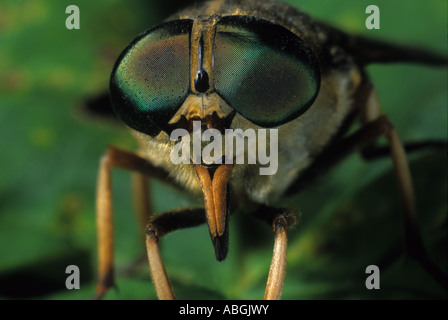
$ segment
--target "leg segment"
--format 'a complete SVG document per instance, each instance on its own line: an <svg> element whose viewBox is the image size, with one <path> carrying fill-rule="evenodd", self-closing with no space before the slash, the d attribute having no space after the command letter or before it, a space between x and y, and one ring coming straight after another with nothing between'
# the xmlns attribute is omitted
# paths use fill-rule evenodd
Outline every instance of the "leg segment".
<svg viewBox="0 0 448 320"><path fill-rule="evenodd" d="M260 210L255 213L255 216L263 220L272 226L275 236L274 248L264 297L264 300L279 300L281 296L286 271L287 251L287 235L286 231L288 227L294 225L297 219L297 215L292 209L286 208L272 208L263 206Z"/></svg>
<svg viewBox="0 0 448 320"><path fill-rule="evenodd" d="M153 213L152 202L150 196L150 192L148 182L148 177L138 172L132 173L132 181L134 201L138 224L141 237L143 240L145 237L145 231L147 224L148 224Z"/></svg>
<svg viewBox="0 0 448 320"><path fill-rule="evenodd" d="M424 141L408 143L404 144L404 148L407 155L412 152L419 151L425 149L442 149L446 150L448 147L448 142L441 140L428 140ZM362 154L363 158L367 160L371 160L376 159L381 157L390 156L390 147L384 147L372 146L370 147L366 147L363 151L362 149Z"/></svg>
<svg viewBox="0 0 448 320"><path fill-rule="evenodd" d="M101 299L114 284L113 246L113 224L112 205L111 182L111 169L112 169L109 157L106 155L101 158L97 189L97 206L96 210L97 214L96 218L97 222L98 247L99 265L99 278L94 299Z"/></svg>
<svg viewBox="0 0 448 320"><path fill-rule="evenodd" d="M148 219L151 210L148 204L148 198L142 193L146 191L146 179L143 175L153 177L172 184L174 186L180 188L180 186L170 179L167 172L160 168L156 167L144 159L132 153L120 150L110 147L100 161L100 166L98 178L96 201L98 245L99 265L99 278L94 299L101 299L114 284L114 267L113 240L114 236L113 231L112 183L112 169L116 167L130 170L138 173L138 175L135 181L136 188L143 188L137 198L137 203L139 215L142 221Z"/></svg>
<svg viewBox="0 0 448 320"><path fill-rule="evenodd" d="M148 258L151 274L158 298L161 300L174 300L175 297L162 260L161 257L158 246L159 238L172 231L183 228L193 227L202 224L206 222L205 209L203 208L198 208L194 209L189 209L178 211L164 213L153 217L146 230L146 241Z"/></svg>

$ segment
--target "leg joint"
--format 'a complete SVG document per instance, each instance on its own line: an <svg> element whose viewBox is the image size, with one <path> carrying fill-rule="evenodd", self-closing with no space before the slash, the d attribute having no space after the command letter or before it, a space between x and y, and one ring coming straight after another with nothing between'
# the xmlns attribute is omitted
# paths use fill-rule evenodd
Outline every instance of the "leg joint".
<svg viewBox="0 0 448 320"><path fill-rule="evenodd" d="M292 226L298 222L299 218L299 213L295 209L287 207L279 208L271 207L262 205L253 215L269 224L275 232L277 228L281 227L285 229Z"/></svg>
<svg viewBox="0 0 448 320"><path fill-rule="evenodd" d="M273 231L275 232L281 228L286 230L288 228L296 224L298 220L298 215L293 209L289 208L283 208L282 212L276 216L274 217L272 225Z"/></svg>
<svg viewBox="0 0 448 320"><path fill-rule="evenodd" d="M160 227L159 227L155 224L151 222L151 223L148 224L145 231L146 237L157 241L158 243L159 238L163 236L164 234L164 233Z"/></svg>

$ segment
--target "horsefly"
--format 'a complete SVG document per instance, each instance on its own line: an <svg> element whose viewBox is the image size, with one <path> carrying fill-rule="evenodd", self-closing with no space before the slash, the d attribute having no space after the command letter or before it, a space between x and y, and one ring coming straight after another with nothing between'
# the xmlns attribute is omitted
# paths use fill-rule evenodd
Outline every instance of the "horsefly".
<svg viewBox="0 0 448 320"><path fill-rule="evenodd" d="M298 214L294 208L273 206L283 197L298 192L303 186L356 150L382 151L375 148L374 142L383 136L388 142L403 211L407 250L439 283L446 287L446 277L428 258L417 226L414 194L404 146L391 122L381 111L375 89L366 72L366 66L375 63L403 62L445 67L448 59L425 50L400 46L349 34L313 19L298 9L280 2L255 0L218 0L195 5L172 16L163 23L151 28L140 35L122 52L113 69L110 82L110 100L115 113L130 129L140 146L138 154L110 147L101 159L97 193L97 215L99 258L99 279L96 298L102 298L114 284L112 191L111 174L113 168L128 169L136 174L137 205L142 221L146 221L145 231L148 262L156 291L159 299L175 299L174 293L159 250L159 240L168 233L180 229L207 224L216 259L220 262L226 258L229 247L230 213L237 210L247 212L271 226L274 233L274 247L264 299L280 299L286 271L287 228L298 222ZM160 180L203 200L204 207L182 209L154 215L148 202L147 178ZM349 131L353 122L360 119L359 129Z"/></svg>

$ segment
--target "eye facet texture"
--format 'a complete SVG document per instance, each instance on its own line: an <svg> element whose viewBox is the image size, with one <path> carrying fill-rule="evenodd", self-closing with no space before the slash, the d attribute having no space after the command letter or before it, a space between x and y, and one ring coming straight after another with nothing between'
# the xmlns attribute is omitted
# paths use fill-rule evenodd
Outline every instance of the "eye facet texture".
<svg viewBox="0 0 448 320"><path fill-rule="evenodd" d="M214 46L214 80L215 90L239 113L256 124L266 127L274 127L285 123L295 118L304 112L314 101L319 90L320 82L320 73L316 59L310 48L299 38L287 29L268 21L252 17L240 16L230 16L223 18L218 22Z"/></svg>
<svg viewBox="0 0 448 320"><path fill-rule="evenodd" d="M144 33L127 47L118 60L113 71L110 84L111 99L115 112L126 124L135 129L153 136L160 132L183 103L189 93L190 35L193 22L189 20L177 20L162 24Z"/></svg>

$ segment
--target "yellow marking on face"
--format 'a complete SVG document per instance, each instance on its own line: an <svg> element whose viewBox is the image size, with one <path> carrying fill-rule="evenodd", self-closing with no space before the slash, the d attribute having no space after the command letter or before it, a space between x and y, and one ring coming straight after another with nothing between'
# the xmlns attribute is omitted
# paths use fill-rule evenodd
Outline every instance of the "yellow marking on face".
<svg viewBox="0 0 448 320"><path fill-rule="evenodd" d="M215 33L216 23L217 22L216 18L211 18L204 20L195 20L192 28L190 62L190 86L193 93L197 94L194 84L197 73L200 69L202 63L202 69L207 72L209 79L209 92L213 91L213 76L212 63L213 59L212 55L213 45L213 41ZM202 57L199 56L201 42L202 38Z"/></svg>

